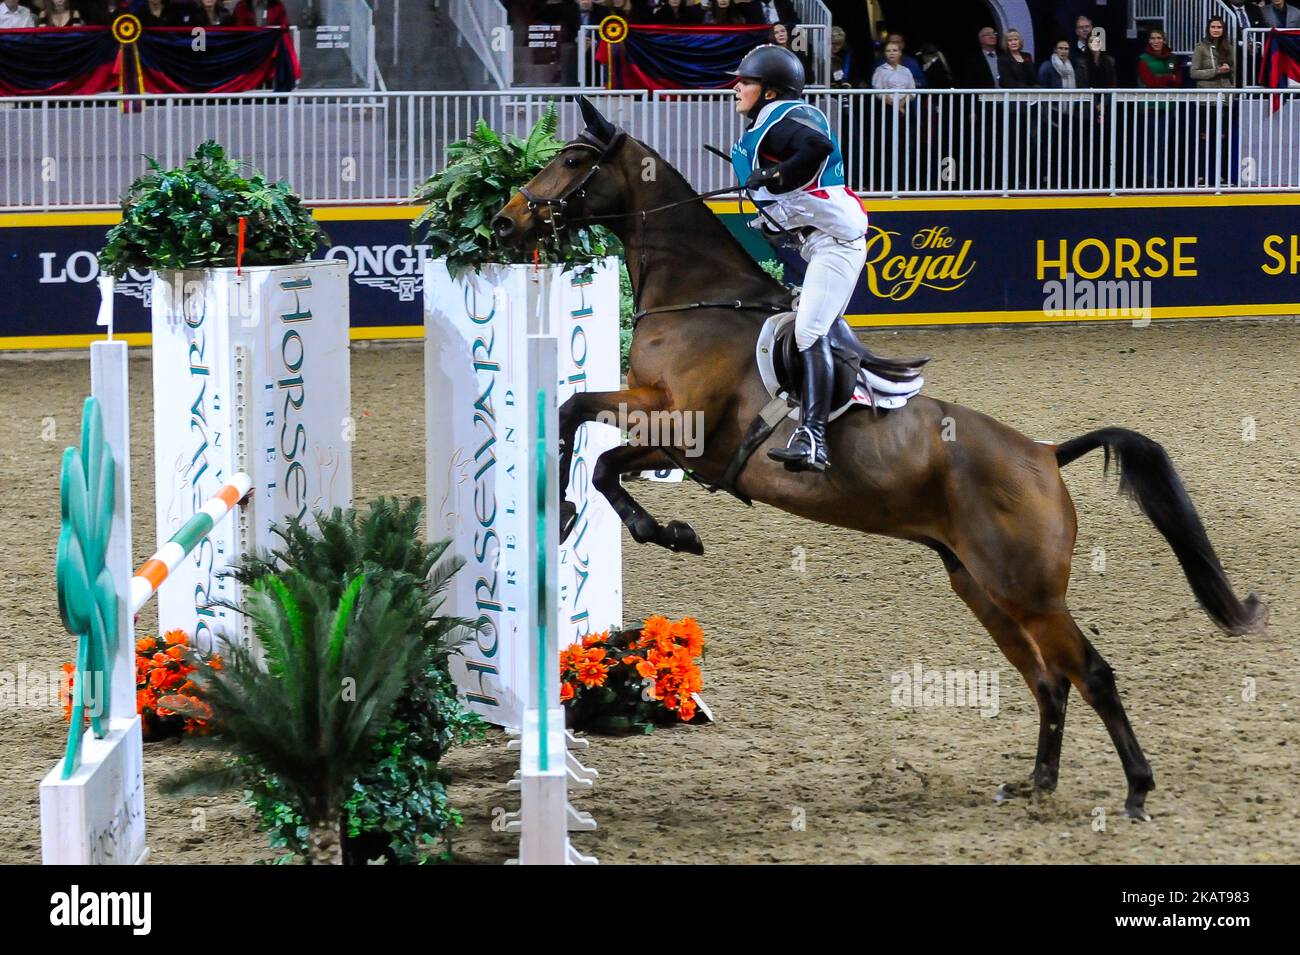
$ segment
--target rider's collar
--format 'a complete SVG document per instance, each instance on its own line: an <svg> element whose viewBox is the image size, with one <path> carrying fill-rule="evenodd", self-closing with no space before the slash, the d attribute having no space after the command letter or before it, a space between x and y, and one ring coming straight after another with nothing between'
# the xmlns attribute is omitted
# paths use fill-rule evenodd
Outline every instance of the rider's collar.
<svg viewBox="0 0 1300 955"><path fill-rule="evenodd" d="M784 99L779 97L766 102L756 113L751 110L751 123L749 128L752 129L759 125L767 119L771 111L781 104L800 101L796 98L788 98Z"/></svg>

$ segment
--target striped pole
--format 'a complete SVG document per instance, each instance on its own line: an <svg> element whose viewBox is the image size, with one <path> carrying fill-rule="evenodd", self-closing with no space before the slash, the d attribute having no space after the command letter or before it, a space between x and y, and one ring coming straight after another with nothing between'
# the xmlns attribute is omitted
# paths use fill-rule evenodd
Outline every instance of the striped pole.
<svg viewBox="0 0 1300 955"><path fill-rule="evenodd" d="M175 568L234 506L248 494L252 485L252 479L246 473L238 473L188 521L149 559L135 572L130 583L130 612L133 616L143 607Z"/></svg>

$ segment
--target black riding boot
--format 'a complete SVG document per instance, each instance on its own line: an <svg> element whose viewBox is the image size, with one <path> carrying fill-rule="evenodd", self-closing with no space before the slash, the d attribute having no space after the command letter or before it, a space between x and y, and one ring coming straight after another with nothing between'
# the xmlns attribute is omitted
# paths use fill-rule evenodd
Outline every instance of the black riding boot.
<svg viewBox="0 0 1300 955"><path fill-rule="evenodd" d="M826 426L832 394L834 375L834 362L830 344L827 336L821 336L807 349L801 352L803 371L801 411L801 423L792 436L787 447L770 449L768 453L770 458L783 462L788 470L797 471L811 470L824 471L830 466L826 446Z"/></svg>

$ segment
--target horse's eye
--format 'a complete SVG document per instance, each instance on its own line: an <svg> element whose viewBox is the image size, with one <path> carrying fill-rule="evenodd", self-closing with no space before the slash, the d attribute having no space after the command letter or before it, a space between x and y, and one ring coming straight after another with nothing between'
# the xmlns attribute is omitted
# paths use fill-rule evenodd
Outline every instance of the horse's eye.
<svg viewBox="0 0 1300 955"><path fill-rule="evenodd" d="M575 168L579 165L579 161L577 157L571 156L565 159L564 164L567 168Z"/></svg>

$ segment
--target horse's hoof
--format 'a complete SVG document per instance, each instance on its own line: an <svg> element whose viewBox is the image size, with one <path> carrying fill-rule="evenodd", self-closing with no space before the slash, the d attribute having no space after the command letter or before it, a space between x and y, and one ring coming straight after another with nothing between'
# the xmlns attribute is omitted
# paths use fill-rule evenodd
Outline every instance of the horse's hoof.
<svg viewBox="0 0 1300 955"><path fill-rule="evenodd" d="M674 520L669 522L664 529L664 536L666 540L666 545L671 551L690 553L696 555L703 555L704 551L703 545L697 533L689 523Z"/></svg>
<svg viewBox="0 0 1300 955"><path fill-rule="evenodd" d="M994 795L994 801L999 803L1015 799L1026 798L1034 794L1035 790L1031 782L1012 782L1000 784Z"/></svg>
<svg viewBox="0 0 1300 955"><path fill-rule="evenodd" d="M1151 817L1142 806L1136 807L1126 807L1122 816L1136 822L1147 822L1151 821Z"/></svg>
<svg viewBox="0 0 1300 955"><path fill-rule="evenodd" d="M561 502L559 513L560 543L564 543L572 531L576 523L577 515L576 505L566 499Z"/></svg>

